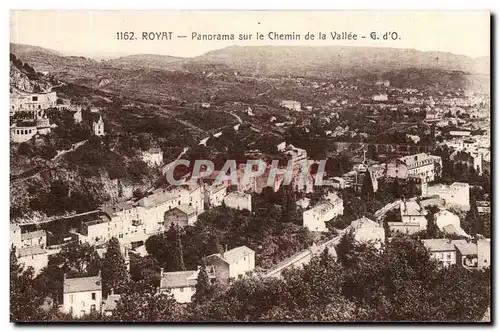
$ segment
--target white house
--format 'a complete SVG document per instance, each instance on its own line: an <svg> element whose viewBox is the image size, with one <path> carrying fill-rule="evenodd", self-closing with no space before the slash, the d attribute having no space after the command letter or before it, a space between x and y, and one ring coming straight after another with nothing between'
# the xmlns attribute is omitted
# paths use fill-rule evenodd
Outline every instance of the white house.
<svg viewBox="0 0 500 332"><path fill-rule="evenodd" d="M470 199L469 188L470 188L468 183L455 182L449 186L444 184L430 185L430 186L425 183L422 183L422 196L425 197L438 196L445 200L445 205L448 207L452 207L457 208L461 210L466 211L470 210Z"/></svg>
<svg viewBox="0 0 500 332"><path fill-rule="evenodd" d="M385 242L385 230L381 225L374 221L365 217L353 221L347 229L353 232L354 238L357 242L370 242L378 245Z"/></svg>
<svg viewBox="0 0 500 332"><path fill-rule="evenodd" d="M29 232L21 234L21 245L23 248L35 246L39 246L43 248L46 246L47 239L46 232L43 230L38 230L33 232Z"/></svg>
<svg viewBox="0 0 500 332"><path fill-rule="evenodd" d="M251 194L244 193L240 192L230 192L224 199L224 203L227 207L232 208L238 210L247 210L251 212L252 210L252 203Z"/></svg>
<svg viewBox="0 0 500 332"><path fill-rule="evenodd" d="M441 157L437 156L429 155L425 153L420 153L418 154L412 155L399 158L403 163L406 168L404 171L406 174L419 177L425 182L431 182L435 180L435 178L441 176L442 165L442 161ZM398 177L397 175L392 177Z"/></svg>
<svg viewBox="0 0 500 332"><path fill-rule="evenodd" d="M297 101L291 100L282 100L280 104L281 107L294 111L301 111L301 103Z"/></svg>
<svg viewBox="0 0 500 332"><path fill-rule="evenodd" d="M387 101L388 99L388 98L387 94L376 94L378 95L373 95L372 98L373 101Z"/></svg>
<svg viewBox="0 0 500 332"><path fill-rule="evenodd" d="M427 211L415 200L403 200L400 205L401 219L403 223L418 223L421 229L427 229L427 220L425 216L427 215Z"/></svg>
<svg viewBox="0 0 500 332"><path fill-rule="evenodd" d="M48 254L45 249L39 246L32 246L34 247L20 248L16 249L17 258L19 263L24 265L24 268L33 267L35 275L38 275L44 267L48 266Z"/></svg>
<svg viewBox="0 0 500 332"><path fill-rule="evenodd" d="M63 287L63 301L62 312L69 313L74 317L81 317L89 314L92 312L100 312L102 303L102 286L100 272L98 276L74 278L66 278L66 274L64 277Z"/></svg>
<svg viewBox="0 0 500 332"><path fill-rule="evenodd" d="M159 166L163 164L163 153L161 149L159 148L153 148L145 152L144 150L142 153L142 160L150 166Z"/></svg>
<svg viewBox="0 0 500 332"><path fill-rule="evenodd" d="M233 280L240 278L251 272L255 269L255 251L245 246L241 246L227 251L223 254L215 254L202 258L206 266L214 266L214 275L216 279L225 284L229 284Z"/></svg>
<svg viewBox="0 0 500 332"><path fill-rule="evenodd" d="M434 215L434 220L438 228L446 233L451 235L453 234L471 238L461 227L460 222L460 218L455 214L447 210L443 209Z"/></svg>
<svg viewBox="0 0 500 332"><path fill-rule="evenodd" d="M93 129L94 135L99 136L103 136L105 135L104 128L104 122L101 115L98 120L93 122Z"/></svg>
<svg viewBox="0 0 500 332"><path fill-rule="evenodd" d="M161 275L160 284L160 292L169 292L178 303L189 303L192 301L192 297L196 292L196 288L199 270L164 272L162 267L160 275ZM214 266L207 266L206 270L209 280L213 282L215 278L214 270Z"/></svg>
<svg viewBox="0 0 500 332"><path fill-rule="evenodd" d="M437 260L442 263L444 267L448 267L452 265L455 265L457 261L457 257L455 245L461 243L467 243L467 240L437 239L423 239L422 242L429 252L431 257L432 258Z"/></svg>
<svg viewBox="0 0 500 332"><path fill-rule="evenodd" d="M303 226L307 228L311 231L325 232L328 231L325 222L329 221L335 217L343 214L343 200L334 193L330 193L325 199L318 204L312 208L303 212Z"/></svg>
<svg viewBox="0 0 500 332"><path fill-rule="evenodd" d="M16 248L20 248L21 246L21 229L19 225L14 224L10 224L10 244L9 248L13 246Z"/></svg>

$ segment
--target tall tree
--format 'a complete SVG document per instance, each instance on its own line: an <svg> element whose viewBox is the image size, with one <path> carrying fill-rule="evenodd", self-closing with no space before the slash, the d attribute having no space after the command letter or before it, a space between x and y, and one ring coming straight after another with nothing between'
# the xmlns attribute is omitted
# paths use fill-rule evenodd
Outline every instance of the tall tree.
<svg viewBox="0 0 500 332"><path fill-rule="evenodd" d="M36 288L33 278L34 276L34 271L32 266L25 270L23 268L19 263L17 259L15 248L12 248L10 254L10 321L15 322L38 321L41 311L38 307L43 304L43 298Z"/></svg>
<svg viewBox="0 0 500 332"><path fill-rule="evenodd" d="M210 296L211 291L210 287L210 283L208 275L206 271L206 267L203 261L202 260L202 265L199 267L199 271L197 279L196 290L195 294L192 297L193 302L197 303L201 303L202 302Z"/></svg>
<svg viewBox="0 0 500 332"><path fill-rule="evenodd" d="M165 238L167 243L168 251L167 257L168 257L165 268L168 271L185 271L185 267L184 263L181 236L181 230L177 224L173 223L165 234Z"/></svg>
<svg viewBox="0 0 500 332"><path fill-rule="evenodd" d="M353 262L353 256L355 247L355 243L354 234L351 230L342 236L339 242L336 247L337 255L339 262L346 267L351 266Z"/></svg>
<svg viewBox="0 0 500 332"><path fill-rule="evenodd" d="M102 274L103 292L103 296L107 296L112 289L117 293L121 293L124 285L129 278L124 258L121 253L119 240L114 237L108 241L107 248L102 264Z"/></svg>

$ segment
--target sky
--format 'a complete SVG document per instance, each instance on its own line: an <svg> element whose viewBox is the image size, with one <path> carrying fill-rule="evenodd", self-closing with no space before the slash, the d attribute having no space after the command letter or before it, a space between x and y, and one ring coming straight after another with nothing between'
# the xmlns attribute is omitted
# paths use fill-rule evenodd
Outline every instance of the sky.
<svg viewBox="0 0 500 332"><path fill-rule="evenodd" d="M116 11L23 10L10 12L10 42L45 47L66 54L99 57L110 55L141 54L160 54L185 57L197 56L209 51L233 45L277 45L322 46L333 45L407 48L425 51L443 51L475 57L490 55L490 13L486 11L179 11ZM203 34L234 34L235 40L214 41L192 39L192 33ZM171 33L172 40L142 40L143 32L162 32ZM301 40L269 40L269 32L281 34L300 34ZM334 31L338 34L347 33L357 34L357 40L332 40L330 33ZM118 32L133 32L137 40L117 40ZM396 40L383 40L384 32L397 32ZM252 40L238 41L239 34L252 34ZM308 32L314 36L315 40L304 40ZM376 32L379 39L374 41L371 37L371 32ZM319 39L319 32L325 33L326 40ZM257 32L264 35L262 41L256 38Z"/></svg>

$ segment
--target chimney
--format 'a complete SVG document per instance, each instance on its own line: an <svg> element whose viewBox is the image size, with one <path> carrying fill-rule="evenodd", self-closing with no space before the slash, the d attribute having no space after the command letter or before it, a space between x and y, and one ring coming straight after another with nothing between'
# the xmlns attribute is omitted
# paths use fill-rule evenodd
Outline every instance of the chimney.
<svg viewBox="0 0 500 332"><path fill-rule="evenodd" d="M111 288L110 289L109 295L113 295L114 294L114 290L115 289Z"/></svg>
<svg viewBox="0 0 500 332"><path fill-rule="evenodd" d="M164 267L160 268L160 271L161 277L164 273L164 268L162 268Z"/></svg>
<svg viewBox="0 0 500 332"><path fill-rule="evenodd" d="M225 246L225 253L227 253L228 249L227 243Z"/></svg>
<svg viewBox="0 0 500 332"><path fill-rule="evenodd" d="M63 276L63 285L66 279L66 273L64 273Z"/></svg>
<svg viewBox="0 0 500 332"><path fill-rule="evenodd" d="M99 270L98 275L99 281L101 278L101 270Z"/></svg>

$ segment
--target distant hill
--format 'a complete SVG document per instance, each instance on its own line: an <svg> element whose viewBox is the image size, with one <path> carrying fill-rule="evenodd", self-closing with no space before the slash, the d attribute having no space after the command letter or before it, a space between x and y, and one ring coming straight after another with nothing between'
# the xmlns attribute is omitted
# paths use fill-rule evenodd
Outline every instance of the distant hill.
<svg viewBox="0 0 500 332"><path fill-rule="evenodd" d="M81 56L64 56L55 51L33 46L11 44L11 50L21 61L29 63L35 70L41 72L46 71L63 81L93 88L130 93L132 91L138 95L147 95L154 91L158 95L170 94L172 98L183 99L183 94L192 88L209 90L214 89L210 95L199 96L200 100L204 98L211 98L217 91L230 89L237 77L247 76L268 77L304 77L323 79L355 78L370 75L391 80L393 86L406 87L417 87L432 86L438 89L465 89L489 91L490 73L489 57L474 58L443 52L425 52L409 49L327 46L323 47L262 46L233 46L209 52L195 58L181 58L164 55L144 54L123 56L108 60L98 61ZM245 89L242 85L242 91L250 91L247 83ZM197 82L192 87L189 82ZM202 83L209 84L210 89ZM205 78L211 81L205 83Z"/></svg>
<svg viewBox="0 0 500 332"><path fill-rule="evenodd" d="M424 89L430 87L437 90L445 91L462 89L463 90L479 91L485 93L489 93L490 83L490 79L489 75L477 73L467 73L462 71L456 70L426 69L408 68L383 73L379 75L373 75L362 76L364 80L375 81L380 79L385 80L389 80L392 87L401 88L411 88Z"/></svg>
<svg viewBox="0 0 500 332"><path fill-rule="evenodd" d="M425 52L409 49L358 47L333 46L317 47L287 46L232 46L223 49L212 51L191 60L191 62L224 64L231 68L248 74L263 75L282 75L326 77L331 76L355 76L370 73L378 73L407 68L453 70L475 73L489 74L490 66L488 57L474 59L466 56L442 52Z"/></svg>
<svg viewBox="0 0 500 332"><path fill-rule="evenodd" d="M19 56L25 56L32 55L30 56L41 55L51 55L62 56L63 54L57 51L50 49L37 46L21 44L10 43L10 52L15 54Z"/></svg>
<svg viewBox="0 0 500 332"><path fill-rule="evenodd" d="M180 69L180 63L184 61L184 59L179 57L175 57L166 55L148 54L140 54L136 55L130 55L116 58L105 61L104 62L108 65L116 67L128 67L135 68L142 67L147 68L162 69Z"/></svg>

